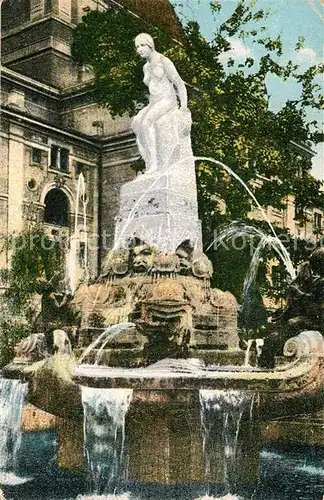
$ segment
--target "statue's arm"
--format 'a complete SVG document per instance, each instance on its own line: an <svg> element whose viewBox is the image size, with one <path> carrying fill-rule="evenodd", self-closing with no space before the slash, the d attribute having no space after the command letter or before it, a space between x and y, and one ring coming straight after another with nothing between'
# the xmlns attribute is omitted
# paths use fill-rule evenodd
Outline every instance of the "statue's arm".
<svg viewBox="0 0 324 500"><path fill-rule="evenodd" d="M170 80L176 88L177 94L179 98L181 108L187 108L187 91L184 82L180 76L176 68L170 59L164 56L163 57L163 64L167 75Z"/></svg>

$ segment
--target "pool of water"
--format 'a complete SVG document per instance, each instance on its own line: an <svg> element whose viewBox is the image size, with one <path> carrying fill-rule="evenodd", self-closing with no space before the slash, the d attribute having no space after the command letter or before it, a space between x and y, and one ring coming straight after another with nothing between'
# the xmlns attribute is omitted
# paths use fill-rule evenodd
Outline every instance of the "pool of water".
<svg viewBox="0 0 324 500"><path fill-rule="evenodd" d="M57 446L55 432L51 431L44 432L32 432L23 434L18 470L13 474L0 474L0 485L7 500L141 500L211 500L215 499L230 500L322 500L324 493L324 449L319 447L303 446L286 447L280 445L263 447L261 454L260 478L255 490L251 491L243 488L234 492L228 493L222 485L185 485L168 487L130 484L125 486L125 490L118 495L98 496L91 496L88 492L86 477L60 470L56 464L56 454Z"/></svg>

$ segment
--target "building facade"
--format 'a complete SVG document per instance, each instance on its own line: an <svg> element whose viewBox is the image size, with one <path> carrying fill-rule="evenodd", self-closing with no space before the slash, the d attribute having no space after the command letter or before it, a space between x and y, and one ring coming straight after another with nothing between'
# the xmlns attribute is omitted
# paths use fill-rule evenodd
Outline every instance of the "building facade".
<svg viewBox="0 0 324 500"><path fill-rule="evenodd" d="M18 233L28 224L41 223L50 237L67 240L73 236L78 240L80 266L84 260L85 245L87 248L87 260L90 277L97 276L101 258L113 243L115 218L117 214L119 192L122 184L136 175L131 165L139 158L128 116L114 120L107 111L94 103L90 93L82 88L92 75L75 67L71 59L69 45L73 28L82 15L82 9L87 6L98 8L101 2L71 1L17 1L5 0L2 5L2 54L4 66L1 71L1 133L0 156L0 231L2 238ZM2 248L0 255L0 268L8 268L10 257L7 250ZM80 182L81 172L85 182Z"/></svg>
<svg viewBox="0 0 324 500"><path fill-rule="evenodd" d="M104 9L110 1L94 0L2 0L2 13L1 128L0 161L0 232L2 237L18 233L29 223L41 223L50 237L67 239L74 235L79 243L79 264L83 266L85 246L90 277L94 277L98 274L102 257L112 246L121 185L136 176L133 165L139 158L134 136L131 131L129 116L112 119L107 109L96 104L86 86L92 77L90 72L75 65L71 59L70 48L73 27L81 20L84 8ZM285 210L266 209L270 220L300 237L315 238L322 230L323 211L310 209L303 227L295 220L294 201L292 197L287 197ZM8 268L10 256L4 248L0 252L0 268ZM165 8L167 21L172 24L172 12L167 0L161 1ZM81 172L84 179L84 193L80 182ZM138 2L139 8L143 10L143 2ZM254 218L260 215L256 212L252 212Z"/></svg>

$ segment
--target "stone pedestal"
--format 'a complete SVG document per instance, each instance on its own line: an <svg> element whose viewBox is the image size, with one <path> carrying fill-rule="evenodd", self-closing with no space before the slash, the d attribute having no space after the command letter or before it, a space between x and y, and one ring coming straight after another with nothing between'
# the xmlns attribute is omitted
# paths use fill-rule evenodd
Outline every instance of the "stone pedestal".
<svg viewBox="0 0 324 500"><path fill-rule="evenodd" d="M30 404L28 404L24 407L22 423L22 428L24 432L28 432L41 431L45 430L54 429L56 424L56 417L51 414L41 410L38 408Z"/></svg>
<svg viewBox="0 0 324 500"><path fill-rule="evenodd" d="M185 240L190 240L192 246L198 250L202 249L201 226L198 216L198 210L195 173L193 156L181 160L165 169L151 174L147 173L141 175L134 180L123 185L121 189L119 214L117 218L115 234L115 248L127 248L130 240L134 238L138 238L148 244L166 252L175 252L176 248Z"/></svg>
<svg viewBox="0 0 324 500"><path fill-rule="evenodd" d="M201 411L198 400L198 392L187 392L183 395L187 400L187 404L172 402L162 404L146 403L132 405L126 418L126 443L128 458L128 479L132 482L143 484L170 485L201 484L219 485L226 484L231 485L235 488L255 486L258 480L260 450L259 427L258 421L251 422L248 412L243 415L238 426L236 457L232 460L226 459L227 447L222 428L212 435L212 442L206 451L208 455L208 463L204 448L204 442L201 418ZM169 400L175 400L181 396L169 393Z"/></svg>
<svg viewBox="0 0 324 500"><path fill-rule="evenodd" d="M56 430L58 446L57 459L58 466L61 468L77 472L85 472L84 449L84 436L83 423L81 422L57 417L56 424Z"/></svg>
<svg viewBox="0 0 324 500"><path fill-rule="evenodd" d="M204 463L200 424L200 415L198 406L194 407L171 405L164 406L143 404L134 406L127 416L127 425L126 434L128 454L128 474L129 480L144 484L158 484L162 485L173 484L199 483L203 481L204 471Z"/></svg>

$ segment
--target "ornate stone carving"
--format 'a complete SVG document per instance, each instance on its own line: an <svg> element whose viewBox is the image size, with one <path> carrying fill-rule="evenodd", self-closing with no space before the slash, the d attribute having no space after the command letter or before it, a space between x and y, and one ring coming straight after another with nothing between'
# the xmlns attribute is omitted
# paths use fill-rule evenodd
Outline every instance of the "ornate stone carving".
<svg viewBox="0 0 324 500"><path fill-rule="evenodd" d="M47 344L44 333L34 333L23 339L16 345L14 349L15 355L14 362L18 362L37 361L42 359L48 356Z"/></svg>
<svg viewBox="0 0 324 500"><path fill-rule="evenodd" d="M172 254L164 252L159 252L154 255L152 272L158 277L165 275L171 275L173 276L180 272L180 262L179 258L176 254Z"/></svg>
<svg viewBox="0 0 324 500"><path fill-rule="evenodd" d="M54 178L54 183L55 181L56 188L60 189L61 188L66 184L66 179L63 175L57 174L56 174Z"/></svg>
<svg viewBox="0 0 324 500"><path fill-rule="evenodd" d="M293 337L286 342L284 346L283 352L284 356L289 358L293 357L298 359L304 356L307 356L315 354L317 356L324 356L324 343L323 336L320 332L316 331L304 331L297 336Z"/></svg>
<svg viewBox="0 0 324 500"><path fill-rule="evenodd" d="M33 201L28 201L30 202L24 202L23 205L23 219L27 221L34 222L36 223L41 221L42 219L43 208Z"/></svg>
<svg viewBox="0 0 324 500"><path fill-rule="evenodd" d="M212 277L213 272L213 268L211 262L203 252L195 251L192 256L192 272L194 276L198 278L209 279Z"/></svg>
<svg viewBox="0 0 324 500"><path fill-rule="evenodd" d="M275 365L275 358L282 355L286 341L303 330L324 331L324 248L319 246L311 255L308 261L301 264L296 278L290 285L288 297L288 304L286 309L282 315L269 325L269 332L264 341L264 345L259 360L260 365L272 369Z"/></svg>
<svg viewBox="0 0 324 500"><path fill-rule="evenodd" d="M213 269L211 262L203 252L199 251L193 251L193 247L188 247L185 251L185 247L179 247L175 253L171 252L162 252L142 241L135 239L135 243L127 249L112 250L104 257L100 277L101 281L106 277L114 278L129 275L152 275L156 278L165 277L176 277L180 275L191 275L201 279L208 280L212 277Z"/></svg>
<svg viewBox="0 0 324 500"><path fill-rule="evenodd" d="M135 273L146 274L152 270L153 263L154 257L154 249L148 245L140 242L132 248L132 258L131 262L132 268Z"/></svg>
<svg viewBox="0 0 324 500"><path fill-rule="evenodd" d="M129 250L120 250L116 251L112 250L106 255L103 261L101 274L100 277L101 279L107 276L122 276L126 274L129 270Z"/></svg>

